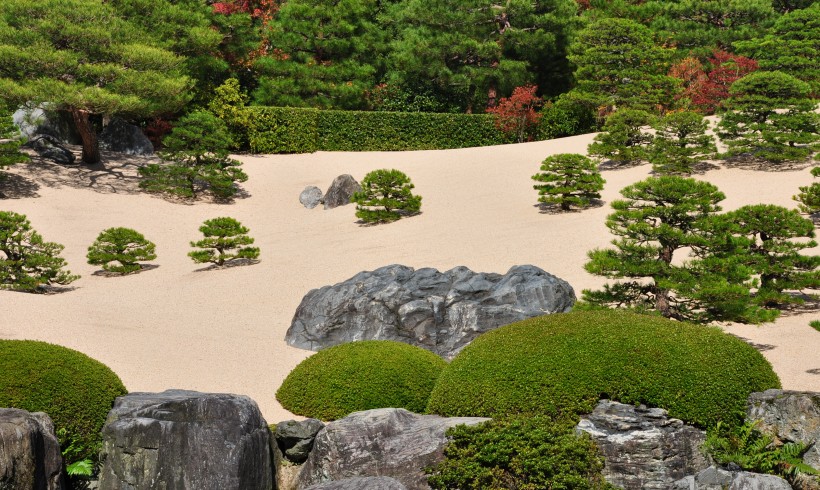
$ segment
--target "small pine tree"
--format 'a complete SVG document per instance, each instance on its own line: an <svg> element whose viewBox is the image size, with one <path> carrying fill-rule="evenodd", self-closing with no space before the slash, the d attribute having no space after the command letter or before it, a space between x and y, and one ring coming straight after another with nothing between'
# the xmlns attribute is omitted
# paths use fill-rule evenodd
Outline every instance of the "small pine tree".
<svg viewBox="0 0 820 490"><path fill-rule="evenodd" d="M621 109L613 114L606 120L602 132L598 134L588 148L588 154L602 161L607 160L611 161L617 165L624 165L637 164L647 159L647 149L652 140L652 136L644 131L643 127L651 125L655 117L646 111L630 109Z"/></svg>
<svg viewBox="0 0 820 490"><path fill-rule="evenodd" d="M820 183L815 182L808 186L799 187L800 193L796 195L792 198L799 203L798 208L803 212L810 215L820 212ZM813 177L820 177L820 167L814 167L811 171Z"/></svg>
<svg viewBox="0 0 820 490"><path fill-rule="evenodd" d="M22 142L15 138L18 136L19 132L13 123L12 116L8 114L4 116L0 116L0 181L4 177L2 170L11 165L24 162L28 160L28 156L19 151Z"/></svg>
<svg viewBox="0 0 820 490"><path fill-rule="evenodd" d="M139 170L142 180L139 185L148 192L168 193L186 198L195 198L202 190L207 189L216 197L222 199L229 199L237 193L235 182L245 182L248 177L240 168L241 163L228 157L233 143L224 121L206 111L197 111L182 118L163 142L165 150L160 156L169 163L147 165Z"/></svg>
<svg viewBox="0 0 820 490"><path fill-rule="evenodd" d="M401 171L393 169L380 169L368 173L362 181L362 190L353 194L350 201L356 203L356 216L365 222L371 223L388 222L397 220L404 216L416 214L420 211L422 196L414 196L411 191L414 187L409 177Z"/></svg>
<svg viewBox="0 0 820 490"><path fill-rule="evenodd" d="M556 154L544 160L540 168L542 172L535 175L531 178L544 184L534 184L535 189L539 191L539 202L551 205L559 205L561 210L569 211L571 206L582 207L589 206L592 201L599 198L605 182L593 161L581 154Z"/></svg>
<svg viewBox="0 0 820 490"><path fill-rule="evenodd" d="M103 230L93 244L89 247L87 257L89 265L101 265L104 270L121 274L127 274L141 270L142 266L137 262L156 259L155 244L147 240L141 233L129 228L118 227Z"/></svg>
<svg viewBox="0 0 820 490"><path fill-rule="evenodd" d="M246 246L254 243L254 239L247 235L249 229L233 218L227 217L220 217L205 221L199 229L205 237L202 241L191 242L191 246L202 249L193 251L188 254L195 263L211 263L221 266L228 262L241 259L250 260L256 260L260 253L259 248Z"/></svg>
<svg viewBox="0 0 820 490"><path fill-rule="evenodd" d="M713 158L717 151L713 136L706 134L708 123L702 115L692 112L670 113L660 119L652 126L657 130L648 153L654 171L659 174L691 174L695 164Z"/></svg>
<svg viewBox="0 0 820 490"><path fill-rule="evenodd" d="M42 290L44 286L54 284L67 285L80 277L64 269L66 261L58 255L65 247L53 242L45 242L40 234L33 230L26 216L12 212L0 211L0 287L15 290L34 292Z"/></svg>

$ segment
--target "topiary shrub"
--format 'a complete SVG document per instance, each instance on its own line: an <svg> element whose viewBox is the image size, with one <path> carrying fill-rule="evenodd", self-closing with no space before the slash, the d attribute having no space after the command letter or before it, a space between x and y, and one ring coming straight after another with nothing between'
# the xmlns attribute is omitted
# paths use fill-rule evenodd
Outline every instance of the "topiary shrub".
<svg viewBox="0 0 820 490"><path fill-rule="evenodd" d="M141 270L142 266L137 262L156 259L155 244L147 240L141 233L129 228L118 227L103 230L88 250L87 258L90 265L100 265L106 271L122 274L127 274Z"/></svg>
<svg viewBox="0 0 820 490"><path fill-rule="evenodd" d="M588 158L579 154L559 154L551 156L544 160L540 168L542 172L535 175L531 178L543 184L534 184L535 189L539 191L539 201L548 205L558 205L562 211L569 211L571 206L582 207L587 207L595 200L600 198L600 194L605 182L597 168L596 164Z"/></svg>
<svg viewBox="0 0 820 490"><path fill-rule="evenodd" d="M538 317L506 326L480 336L454 359L444 371L430 397L428 412L449 416L494 416L519 413L559 414L591 412L600 397L624 402L666 408L672 416L700 426L711 426L721 420L736 423L742 420L749 393L780 387L778 378L765 358L750 345L715 328L673 321L658 317L613 310L575 312Z"/></svg>
<svg viewBox="0 0 820 490"><path fill-rule="evenodd" d="M544 416L525 417L520 416L500 419L473 426L460 425L447 430L450 441L444 449L445 460L429 471L428 483L432 488L441 490L459 488L482 489L489 488L496 489L509 488L532 489L543 488L600 489L615 488L605 482L601 473L605 464L589 434L576 435L573 430L578 420L569 418L555 420Z"/></svg>
<svg viewBox="0 0 820 490"><path fill-rule="evenodd" d="M403 408L415 412L423 412L430 393L446 363L438 356L421 348L397 341L360 341L338 345L321 351L303 361L289 374L276 393L276 397L283 407L298 415L325 420L334 420L345 416L352 412L378 408Z"/></svg>
<svg viewBox="0 0 820 490"><path fill-rule="evenodd" d="M74 456L78 459L97 457L94 448L101 442L101 430L108 413L116 397L125 395L127 391L118 376L103 364L77 351L45 342L26 340L0 340L0 407L13 407L33 412L42 411L49 415L58 429L65 428L67 436L60 443L67 444L73 438L77 447L85 448Z"/></svg>
<svg viewBox="0 0 820 490"><path fill-rule="evenodd" d="M206 237L202 240L191 242L191 246L203 249L193 251L188 254L195 263L211 263L222 266L229 262L241 259L248 260L256 260L260 253L259 248L246 246L254 243L254 239L247 235L249 229L233 218L227 217L220 217L205 221L199 229Z"/></svg>
<svg viewBox="0 0 820 490"><path fill-rule="evenodd" d="M356 216L365 222L370 223L388 222L397 220L404 216L418 213L421 205L421 196L414 196L411 191L414 187L409 177L399 170L380 169L372 171L366 175L361 184L362 190L353 194L350 201L357 204L356 209Z"/></svg>

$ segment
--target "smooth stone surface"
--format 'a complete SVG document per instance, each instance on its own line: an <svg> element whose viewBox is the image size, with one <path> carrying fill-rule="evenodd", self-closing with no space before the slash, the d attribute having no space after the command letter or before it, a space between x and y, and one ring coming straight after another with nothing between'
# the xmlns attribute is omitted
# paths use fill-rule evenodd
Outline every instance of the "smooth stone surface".
<svg viewBox="0 0 820 490"><path fill-rule="evenodd" d="M82 140L77 132L70 114L66 112L61 112L47 109L48 104L41 104L34 107L22 106L12 114L13 122L20 131L21 135L30 140L38 135L48 135L54 137L60 144L82 144Z"/></svg>
<svg viewBox="0 0 820 490"><path fill-rule="evenodd" d="M289 420L277 423L274 435L278 448L283 453L285 458L294 463L303 463L307 458L309 453L313 446L316 434L326 425L317 419L307 419L302 421Z"/></svg>
<svg viewBox="0 0 820 490"><path fill-rule="evenodd" d="M759 421L758 430L771 435L781 442L786 443L790 442L803 444L811 447L804 456L803 461L814 468L820 469L820 425L820 392L803 392L771 389L764 392L752 393L747 401L747 421Z"/></svg>
<svg viewBox="0 0 820 490"><path fill-rule="evenodd" d="M72 151L67 148L55 137L49 135L41 134L35 136L27 142L24 146L32 149L40 156L62 165L74 165L76 158Z"/></svg>
<svg viewBox="0 0 820 490"><path fill-rule="evenodd" d="M350 204L352 195L362 189L360 184L349 174L344 174L335 178L326 192L324 196L324 209L331 209Z"/></svg>
<svg viewBox="0 0 820 490"><path fill-rule="evenodd" d="M729 471L712 466L695 475L691 475L675 482L671 488L677 490L792 490L791 486L785 479L772 475L759 474L742 471Z"/></svg>
<svg viewBox="0 0 820 490"><path fill-rule="evenodd" d="M304 349L317 350L357 340L389 340L405 342L427 349L446 358L451 358L480 334L514 322L542 315L570 311L575 301L574 289L566 282L532 265L513 266L506 274L476 273L465 267L457 267L443 273L431 268L415 269L401 265L390 265L371 272L362 272L343 282L311 291L301 300L285 338L289 345Z"/></svg>
<svg viewBox="0 0 820 490"><path fill-rule="evenodd" d="M66 488L62 473L62 457L54 426L49 416L41 412L30 412L13 408L0 408L0 490L58 490Z"/></svg>
<svg viewBox="0 0 820 490"><path fill-rule="evenodd" d="M318 187L314 186L308 186L301 192L299 197L299 201L304 207L308 209L312 209L318 205L323 202L323 196L322 192Z"/></svg>
<svg viewBox="0 0 820 490"><path fill-rule="evenodd" d="M153 145L138 126L130 124L119 118L114 118L103 130L99 137L99 143L101 148L111 151L132 155L152 155L154 151Z"/></svg>

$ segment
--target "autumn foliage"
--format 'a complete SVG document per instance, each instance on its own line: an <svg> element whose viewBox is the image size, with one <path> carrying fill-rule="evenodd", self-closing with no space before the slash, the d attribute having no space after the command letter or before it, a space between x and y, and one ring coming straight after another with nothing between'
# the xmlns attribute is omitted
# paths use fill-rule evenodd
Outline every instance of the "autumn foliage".
<svg viewBox="0 0 820 490"><path fill-rule="evenodd" d="M528 85L515 88L510 98L502 98L496 107L490 108L486 112L495 115L496 127L506 134L514 136L518 142L531 141L534 136L541 116L537 110L544 102L536 95L537 85Z"/></svg>
<svg viewBox="0 0 820 490"><path fill-rule="evenodd" d="M715 50L712 56L708 61L708 65L711 69L707 72L703 64L695 58L689 57L685 58L670 68L670 75L683 81L684 89L679 98L689 99L694 109L706 114L714 114L729 95L729 87L737 80L758 69L758 63L752 59L720 50Z"/></svg>

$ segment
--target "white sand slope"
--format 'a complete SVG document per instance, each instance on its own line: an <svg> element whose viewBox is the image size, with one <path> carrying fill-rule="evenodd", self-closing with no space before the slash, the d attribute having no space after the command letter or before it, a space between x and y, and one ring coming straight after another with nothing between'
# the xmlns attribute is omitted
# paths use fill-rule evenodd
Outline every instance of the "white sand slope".
<svg viewBox="0 0 820 490"><path fill-rule="evenodd" d="M592 135L497 147L441 151L345 153L242 157L250 180L243 186L249 195L229 205L203 203L187 206L136 192L135 159L106 163L107 170L64 169L50 164L18 166L9 199L0 200L0 209L25 213L45 239L63 243L71 271L82 275L72 291L49 296L0 291L0 337L44 340L77 349L105 363L118 373L130 391L151 391L178 388L246 394L256 400L271 423L291 416L275 402L274 392L291 369L311 353L286 346L283 338L298 304L308 290L341 281L357 273L393 263L444 270L462 264L476 271L504 273L515 264L534 264L570 282L578 292L605 283L582 270L588 249L607 246L612 237L603 223L610 206L564 214L541 214L530 178L548 154L585 151ZM423 200L421 215L386 225L367 227L357 225L353 207L305 210L297 200L304 186L313 185L325 189L338 174L349 173L360 180L370 169L397 168L409 174ZM820 390L820 333L807 326L810 320L820 319L820 311L786 317L769 326L732 326L728 330L762 346L786 388ZM249 227L262 251L260 264L205 272L185 256L202 220L230 215ZM157 268L132 276L110 278L92 274L98 269L85 263L85 251L102 229L115 226L134 227L157 244ZM776 173L723 168L699 177L713 182L726 194L725 209L761 202L792 206L791 195L812 180L808 169ZM618 197L620 189L649 175L649 166L604 172L607 183L603 198L608 202Z"/></svg>

